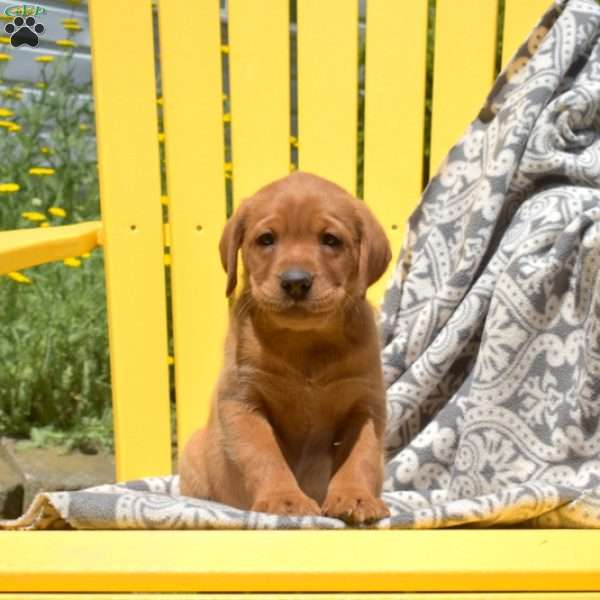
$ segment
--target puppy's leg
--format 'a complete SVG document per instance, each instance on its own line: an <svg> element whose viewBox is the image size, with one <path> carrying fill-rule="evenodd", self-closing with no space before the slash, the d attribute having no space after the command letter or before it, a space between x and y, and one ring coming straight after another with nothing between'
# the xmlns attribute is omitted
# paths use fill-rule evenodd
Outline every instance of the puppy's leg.
<svg viewBox="0 0 600 600"><path fill-rule="evenodd" d="M346 425L335 459L335 473L329 484L327 496L322 507L323 514L341 519L354 524L373 521L389 516L389 511L380 497L383 478L383 457L382 446L374 420L369 415L357 414L352 416Z"/></svg>
<svg viewBox="0 0 600 600"><path fill-rule="evenodd" d="M219 410L222 425L225 435L225 452L243 475L247 497L247 506L242 507L255 511L287 515L321 515L320 506L301 490L296 479L284 457L272 427L265 415L256 407L241 401L227 400L220 403Z"/></svg>
<svg viewBox="0 0 600 600"><path fill-rule="evenodd" d="M208 478L208 474L204 460L206 439L206 429L200 429L193 434L186 445L181 457L181 461L179 466L180 484L180 493L185 496L189 496L199 498L210 498L210 491Z"/></svg>

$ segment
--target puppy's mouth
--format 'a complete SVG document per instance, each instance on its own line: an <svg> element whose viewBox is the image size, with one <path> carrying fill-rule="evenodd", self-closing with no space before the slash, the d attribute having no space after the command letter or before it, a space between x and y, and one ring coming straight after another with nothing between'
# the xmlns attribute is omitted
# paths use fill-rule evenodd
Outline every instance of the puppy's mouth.
<svg viewBox="0 0 600 600"><path fill-rule="evenodd" d="M339 308L340 300L337 294L333 291L318 297L309 297L301 299L295 299L287 297L276 296L274 297L259 289L255 289L251 291L254 299L260 308L265 311L282 318L298 319L314 317L325 317L335 311Z"/></svg>

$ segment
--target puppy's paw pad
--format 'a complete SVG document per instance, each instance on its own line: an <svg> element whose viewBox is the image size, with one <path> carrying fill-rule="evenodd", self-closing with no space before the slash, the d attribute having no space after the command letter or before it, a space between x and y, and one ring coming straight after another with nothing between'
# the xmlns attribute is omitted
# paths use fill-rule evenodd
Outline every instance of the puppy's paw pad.
<svg viewBox="0 0 600 600"><path fill-rule="evenodd" d="M339 492L334 491L329 493L322 507L322 512L324 515L341 519L350 524L355 524L370 523L390 516L389 510L383 501L368 492L357 491Z"/></svg>
<svg viewBox="0 0 600 600"><path fill-rule="evenodd" d="M256 500L251 509L252 511L269 513L287 516L314 516L321 515L321 510L318 504L313 500L304 494L291 492L289 493L279 493L266 495Z"/></svg>

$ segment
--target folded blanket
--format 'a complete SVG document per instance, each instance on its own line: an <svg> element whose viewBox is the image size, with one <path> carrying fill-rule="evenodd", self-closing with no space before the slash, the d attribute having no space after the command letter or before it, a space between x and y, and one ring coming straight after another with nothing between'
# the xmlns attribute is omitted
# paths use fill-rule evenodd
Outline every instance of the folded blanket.
<svg viewBox="0 0 600 600"><path fill-rule="evenodd" d="M543 527L600 527L600 152L600 9L593 0L558 0L546 14L496 82L486 104L430 182L410 220L401 256L383 303L380 334L388 401L388 458L384 497L393 515L373 525L378 528L434 528L461 525L484 526L516 524ZM215 503L179 496L177 476L96 487L82 492L40 494L23 518L1 523L3 528L343 528L345 523L331 518L288 517L246 512Z"/></svg>

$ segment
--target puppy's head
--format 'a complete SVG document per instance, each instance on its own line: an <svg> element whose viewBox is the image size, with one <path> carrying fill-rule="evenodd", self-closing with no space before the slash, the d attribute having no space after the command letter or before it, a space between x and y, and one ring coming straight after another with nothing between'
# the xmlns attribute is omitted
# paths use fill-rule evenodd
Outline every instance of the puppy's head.
<svg viewBox="0 0 600 600"><path fill-rule="evenodd" d="M259 307L281 321L310 323L334 313L349 299L363 297L368 287L383 274L391 258L389 243L381 227L364 203L357 200L336 184L315 175L297 172L263 188L242 203L225 227L220 244L221 261L227 274L227 296L234 291L237 281L237 257L240 247L250 293Z"/></svg>

